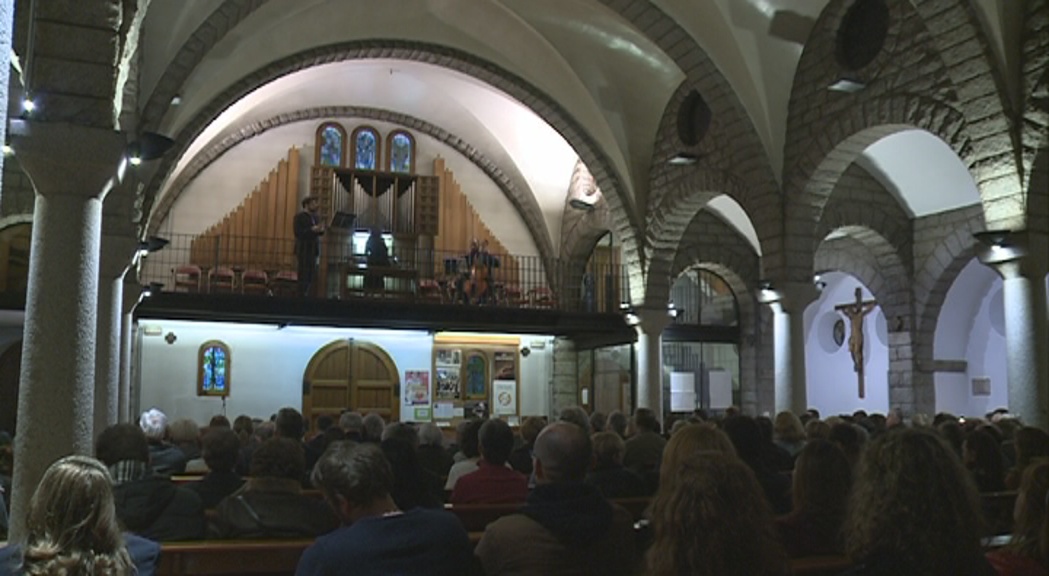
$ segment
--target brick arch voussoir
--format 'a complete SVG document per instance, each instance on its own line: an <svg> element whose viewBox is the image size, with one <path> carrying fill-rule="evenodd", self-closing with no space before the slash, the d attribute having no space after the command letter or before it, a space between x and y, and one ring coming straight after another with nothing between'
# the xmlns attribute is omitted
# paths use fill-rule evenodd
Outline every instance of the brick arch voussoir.
<svg viewBox="0 0 1049 576"><path fill-rule="evenodd" d="M199 111L175 136L176 148L160 161L154 176L144 188L140 204L146 231L152 230L158 224L152 219L154 204L162 184L170 178L176 165L188 148L225 109L259 87L286 75L317 65L345 60L380 58L425 62L461 72L504 92L524 104L561 134L588 167L604 194L626 262L642 269L644 257L637 243L638 218L626 185L596 141L553 99L523 79L509 71L469 53L444 46L412 41L375 39L364 41L354 41L308 49L273 62L233 82ZM631 277L632 289L643 291L643 279Z"/></svg>
<svg viewBox="0 0 1049 576"><path fill-rule="evenodd" d="M168 215L172 206L195 178L230 149L270 130L290 124L314 120L355 118L388 122L425 134L454 149L485 173L510 201L524 222L544 262L552 261L556 256L541 210L527 183L517 182L484 154L454 134L431 123L413 116L378 108L354 106L328 106L296 110L244 125L230 131L229 135L200 151L179 174L169 187L164 201L156 207L153 218L159 226Z"/></svg>

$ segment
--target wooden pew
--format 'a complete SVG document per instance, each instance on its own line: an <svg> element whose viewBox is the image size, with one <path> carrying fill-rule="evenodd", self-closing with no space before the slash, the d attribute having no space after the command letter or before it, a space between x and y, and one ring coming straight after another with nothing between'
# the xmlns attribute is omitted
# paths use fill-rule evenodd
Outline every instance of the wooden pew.
<svg viewBox="0 0 1049 576"><path fill-rule="evenodd" d="M257 541L220 541L163 543L157 572L158 576L202 575L207 576L292 575L304 550L312 544L313 540L275 540Z"/></svg>

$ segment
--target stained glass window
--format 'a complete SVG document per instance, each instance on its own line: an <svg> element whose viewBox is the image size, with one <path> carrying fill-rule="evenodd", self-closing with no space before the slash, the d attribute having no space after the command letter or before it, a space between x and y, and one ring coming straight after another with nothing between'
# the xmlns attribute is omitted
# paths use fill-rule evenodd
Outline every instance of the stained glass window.
<svg viewBox="0 0 1049 576"><path fill-rule="evenodd" d="M466 354L464 380L465 390L465 397L468 399L486 399L487 395L488 365L487 357L483 353L477 352L472 352Z"/></svg>
<svg viewBox="0 0 1049 576"><path fill-rule="evenodd" d="M375 170L378 168L378 135L375 130L368 128L359 128L355 133L355 156L354 169Z"/></svg>
<svg viewBox="0 0 1049 576"><path fill-rule="evenodd" d="M390 158L389 163L391 172L408 173L412 172L413 142L411 136L404 132L395 132L390 137L390 150L389 154Z"/></svg>
<svg viewBox="0 0 1049 576"><path fill-rule="evenodd" d="M319 164L323 166L341 167L343 163L345 134L342 128L338 125L329 123L322 126L318 138L318 150L319 148L318 160Z"/></svg>
<svg viewBox="0 0 1049 576"><path fill-rule="evenodd" d="M230 381L230 353L227 345L219 341L209 341L200 346L198 357L198 396L228 396Z"/></svg>

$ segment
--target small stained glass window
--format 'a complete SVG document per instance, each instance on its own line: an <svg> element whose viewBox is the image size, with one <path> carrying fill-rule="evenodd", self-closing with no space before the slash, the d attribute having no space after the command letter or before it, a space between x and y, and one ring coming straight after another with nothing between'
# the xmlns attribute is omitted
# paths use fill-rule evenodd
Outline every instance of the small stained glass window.
<svg viewBox="0 0 1049 576"><path fill-rule="evenodd" d="M378 135L373 129L360 129L356 132L355 149L355 161L354 165L355 169L366 170L376 170L378 166Z"/></svg>
<svg viewBox="0 0 1049 576"><path fill-rule="evenodd" d="M410 173L412 169L413 143L411 138L406 132L396 132L391 136L390 145L390 171L400 173Z"/></svg>
<svg viewBox="0 0 1049 576"><path fill-rule="evenodd" d="M329 166L338 167L342 165L344 141L344 136L342 130L334 125L330 124L323 127L320 137L320 156L319 161L322 166Z"/></svg>
<svg viewBox="0 0 1049 576"><path fill-rule="evenodd" d="M198 396L228 396L230 384L230 354L229 347L221 341L209 341L200 346L198 357Z"/></svg>

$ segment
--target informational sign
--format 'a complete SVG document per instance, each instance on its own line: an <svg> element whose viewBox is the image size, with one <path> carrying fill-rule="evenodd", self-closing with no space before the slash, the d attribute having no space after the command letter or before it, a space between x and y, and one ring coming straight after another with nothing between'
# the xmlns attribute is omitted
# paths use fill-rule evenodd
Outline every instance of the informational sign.
<svg viewBox="0 0 1049 576"><path fill-rule="evenodd" d="M516 380L495 380L493 383L493 413L497 416L517 414L517 385Z"/></svg>
<svg viewBox="0 0 1049 576"><path fill-rule="evenodd" d="M434 418L440 420L449 420L453 418L455 412L453 403L448 402L439 402L434 404L433 408L434 412Z"/></svg>
<svg viewBox="0 0 1049 576"><path fill-rule="evenodd" d="M673 372L670 374L671 396L671 412L691 412L697 407L695 385L695 374L690 372Z"/></svg>
<svg viewBox="0 0 1049 576"><path fill-rule="evenodd" d="M430 376L429 371L417 370L417 371L405 371L405 384L404 388L405 392L405 404L413 406L425 406L431 404L430 393L429 378Z"/></svg>
<svg viewBox="0 0 1049 576"><path fill-rule="evenodd" d="M710 398L710 408L717 410L728 408L733 405L733 399L732 378L731 373L725 370L716 369L710 371L708 375Z"/></svg>

